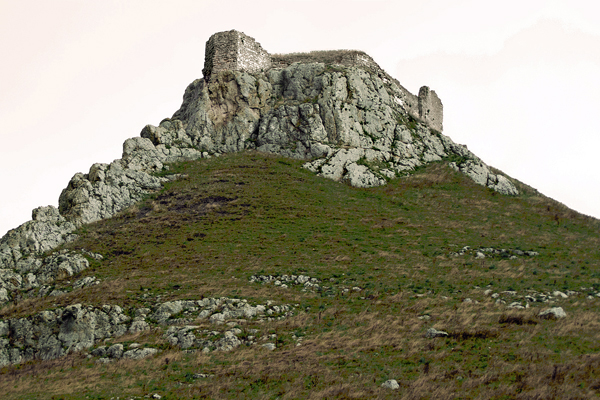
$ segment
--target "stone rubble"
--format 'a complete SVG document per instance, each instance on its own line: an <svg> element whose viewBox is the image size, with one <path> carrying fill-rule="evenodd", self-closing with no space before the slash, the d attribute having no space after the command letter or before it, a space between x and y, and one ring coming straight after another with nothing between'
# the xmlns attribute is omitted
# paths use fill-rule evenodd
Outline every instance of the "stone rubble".
<svg viewBox="0 0 600 400"><path fill-rule="evenodd" d="M292 287L302 287L302 291L306 292L307 291L318 292L339 290L342 294L346 294L352 291L355 292L359 292L363 289L357 286L350 288L333 284L336 280L333 278L330 279L331 285L327 286L320 280L316 278L304 275L290 275L284 274L279 276L267 275L254 275L249 278L249 282L253 283L268 284L272 284L277 287L285 289Z"/></svg>
<svg viewBox="0 0 600 400"><path fill-rule="evenodd" d="M501 258L516 259L519 257L534 257L539 255L539 253L535 251L523 251L519 249L500 249L488 247L486 248L480 248L476 250L473 249L469 246L463 246L459 251L455 252L451 252L448 254L452 257L456 257L465 255L473 255L476 259L493 258Z"/></svg>
<svg viewBox="0 0 600 400"><path fill-rule="evenodd" d="M509 308L523 309L538 304L550 304L555 303L575 297L586 295L589 301L600 296L600 292L593 293L596 291L593 287L588 288L582 287L580 291L567 290L566 293L558 290L551 290L544 292L537 291L532 289L528 290L526 294L519 293L515 291L509 291L495 292L489 288L483 292L483 296L488 296L496 300L496 304L505 305Z"/></svg>
<svg viewBox="0 0 600 400"><path fill-rule="evenodd" d="M251 283L255 282L263 284L271 283L275 286L283 288L287 288L290 286L302 286L304 291L309 289L313 289L317 290L321 288L321 281L316 278L311 277L303 275L287 275L285 274L280 276L264 275L254 276L256 275L251 276L249 280Z"/></svg>

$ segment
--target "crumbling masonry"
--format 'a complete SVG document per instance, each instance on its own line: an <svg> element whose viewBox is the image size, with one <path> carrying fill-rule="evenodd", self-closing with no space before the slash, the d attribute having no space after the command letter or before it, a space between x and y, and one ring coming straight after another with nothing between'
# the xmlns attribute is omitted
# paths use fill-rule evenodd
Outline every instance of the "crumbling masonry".
<svg viewBox="0 0 600 400"><path fill-rule="evenodd" d="M363 52L354 50L323 51L308 53L297 53L282 55L271 55L254 39L238 31L233 30L216 33L211 36L206 45L203 75L207 80L213 72L225 70L234 70L252 73L266 71L272 68L284 68L295 62L324 62L349 66L366 67L376 71L396 83L403 95L402 101L409 115L426 123L434 130L441 132L443 128L443 105L435 92L426 86L420 88L418 96L414 95L407 90L397 81L385 73L370 56Z"/></svg>

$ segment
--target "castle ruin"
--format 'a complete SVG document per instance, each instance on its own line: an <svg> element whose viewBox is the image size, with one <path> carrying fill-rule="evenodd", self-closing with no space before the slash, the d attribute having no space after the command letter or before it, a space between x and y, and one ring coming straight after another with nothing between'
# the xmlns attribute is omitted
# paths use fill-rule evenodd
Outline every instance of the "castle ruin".
<svg viewBox="0 0 600 400"><path fill-rule="evenodd" d="M316 51L309 53L296 53L271 55L253 38L238 31L232 30L213 34L206 43L204 67L202 73L207 80L212 73L224 70L234 70L252 73L266 71L272 68L284 68L295 62L320 62L350 66L366 67L383 74L395 82L402 93L406 111L413 117L424 122L436 131L441 132L443 128L443 104L435 92L426 86L420 88L418 96L413 95L395 80L387 75L372 58L362 51L352 50Z"/></svg>
<svg viewBox="0 0 600 400"><path fill-rule="evenodd" d="M233 30L213 34L206 43L205 56L205 63L203 71L204 76L207 77L213 72L224 70L237 70L251 73L269 69L271 68L271 56L263 49L261 45L252 38L241 32Z"/></svg>

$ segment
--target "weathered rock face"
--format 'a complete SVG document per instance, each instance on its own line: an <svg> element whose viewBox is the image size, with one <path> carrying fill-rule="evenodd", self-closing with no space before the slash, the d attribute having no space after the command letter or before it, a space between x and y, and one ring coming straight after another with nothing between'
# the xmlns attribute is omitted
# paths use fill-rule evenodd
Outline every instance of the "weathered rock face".
<svg viewBox="0 0 600 400"><path fill-rule="evenodd" d="M164 140L147 132L162 130L161 137L178 137L179 142L209 154L255 149L294 158L310 160L305 167L326 177L360 187L367 187L380 185L421 165L446 158L457 158L464 161L452 166L467 174L476 182L505 194L518 194L517 188L506 178L492 173L488 166L463 146L457 144L430 126L438 121L441 129L441 111L434 106L439 100L433 91L421 90L423 112L429 115L430 123L419 122L412 117L405 90L400 87L381 70L367 67L295 63L285 68L250 74L239 71L215 71L208 80L196 80L186 90L183 104L170 121L164 121L159 128L149 127L145 128L146 136L158 147Z"/></svg>
<svg viewBox="0 0 600 400"><path fill-rule="evenodd" d="M57 309L53 311L45 311L27 318L13 319L6 321L0 321L0 366L20 363L34 359L50 360L74 351L79 351L90 347L98 340L105 338L119 336L127 332L126 323L130 318L123 313L121 307L105 305L101 308L85 307L80 304L76 304L62 309Z"/></svg>
<svg viewBox="0 0 600 400"><path fill-rule="evenodd" d="M62 261L59 268L38 256L75 238L74 230L80 225L111 217L176 177L159 177L154 174L168 169L167 163L253 149L305 160L304 167L325 177L359 187L371 187L381 185L426 163L447 159L454 160L450 166L472 178L475 182L505 194L519 194L510 179L493 173L487 165L469 151L442 134L442 104L435 92L424 86L417 97L410 93L386 73L366 54L356 51L323 52L272 57L252 39L238 32L227 32L210 40L207 55L207 76L190 84L185 92L181 108L157 127L149 125L142 130L141 137L125 140L122 158L109 164L93 164L87 174L76 173L60 195L58 208L44 207L34 210L32 220L11 231L0 240L0 304L10 300L10 292L79 272L84 264L74 255L62 255L72 261ZM230 53L232 45L240 51Z"/></svg>
<svg viewBox="0 0 600 400"><path fill-rule="evenodd" d="M64 218L54 206L36 208L32 213L32 220L8 232L0 241L0 268L15 268L16 264L26 255L31 254L41 253L52 249L63 243L75 239L71 232L75 229L75 225Z"/></svg>
<svg viewBox="0 0 600 400"><path fill-rule="evenodd" d="M197 338L193 331L198 327L180 326L184 323L204 318L217 326L229 321L254 319L258 321L280 320L293 314L293 307L289 305L275 305L268 301L266 305L252 305L246 300L223 298L206 298L202 300L183 300L157 304L153 311L147 308L133 309L126 311L115 305L104 305L100 307L86 306L77 304L49 311L44 311L29 317L0 320L0 367L12 364L17 364L36 359L47 360L57 358L72 352L89 349L105 339L118 337L128 333L133 334L151 329L150 323L158 329L165 330L164 337L173 345L186 349L191 347L209 350L231 350L243 342L235 335L242 334L241 330L226 332L225 337L218 340ZM156 353L157 349L134 349L124 352L123 344L116 344L109 347L101 346L91 352L92 355L114 359L124 358L139 359ZM136 315L133 319L126 314Z"/></svg>

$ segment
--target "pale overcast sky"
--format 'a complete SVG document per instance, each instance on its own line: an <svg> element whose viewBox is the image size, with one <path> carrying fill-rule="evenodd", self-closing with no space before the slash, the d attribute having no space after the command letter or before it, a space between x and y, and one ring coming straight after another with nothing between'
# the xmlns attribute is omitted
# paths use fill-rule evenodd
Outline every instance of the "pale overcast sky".
<svg viewBox="0 0 600 400"><path fill-rule="evenodd" d="M511 0L499 1L422 0L418 1L352 0L335 1L287 0L261 1L143 0L0 0L0 138L0 235L30 219L33 207L58 204L58 196L75 172L87 172L94 162L109 162L121 156L123 140L138 135L146 123L155 125L178 110L186 86L202 75L205 42L213 33L236 28L255 38L269 53L335 49L360 49L371 55L382 67L415 95L423 84L437 91L444 105L444 133L459 143L465 144L484 161L578 211L600 218L599 129L595 119L600 112L600 2L589 0Z"/></svg>

